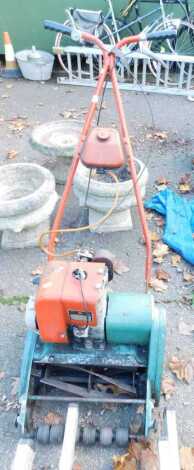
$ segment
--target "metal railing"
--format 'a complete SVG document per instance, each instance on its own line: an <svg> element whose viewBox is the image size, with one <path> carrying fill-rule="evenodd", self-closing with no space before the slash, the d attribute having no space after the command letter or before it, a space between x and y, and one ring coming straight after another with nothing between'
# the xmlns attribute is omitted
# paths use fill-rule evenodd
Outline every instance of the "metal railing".
<svg viewBox="0 0 194 470"><path fill-rule="evenodd" d="M171 53L156 54L161 58L161 63L159 60L156 67L156 61L139 52L133 52L130 57L129 69L129 73L126 72L126 68L121 61L117 68L120 88L124 90L143 92L152 92L156 93L177 95L190 96L194 97L194 56L182 56ZM100 50L92 47L74 46L68 46L60 49L60 51L66 59L68 73L64 72L59 72L57 78L58 84L63 84L89 86L95 86L97 77L103 66L102 58L102 54ZM59 48L53 47L53 53L59 52ZM150 71L154 69L154 74Z"/></svg>

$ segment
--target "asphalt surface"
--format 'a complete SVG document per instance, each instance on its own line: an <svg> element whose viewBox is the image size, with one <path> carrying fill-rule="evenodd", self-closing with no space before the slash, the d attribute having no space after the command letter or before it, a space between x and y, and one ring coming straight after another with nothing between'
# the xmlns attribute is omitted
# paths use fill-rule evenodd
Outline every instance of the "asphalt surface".
<svg viewBox="0 0 194 470"><path fill-rule="evenodd" d="M147 164L149 170L148 197L156 191L155 182L160 176L170 180L170 187L176 190L181 176L192 171L191 161L194 157L194 136L193 132L194 104L185 98L151 95L145 97L141 94L124 92L123 96L129 132L134 147L135 155ZM63 115L71 110L80 120L84 118L84 112L88 105L92 94L92 89L77 87L57 86L55 81L43 84L24 81L0 81L0 164L19 162L37 162L52 169L53 161L33 150L29 143L32 126L52 120L64 119ZM0 377L0 470L9 470L19 437L19 432L14 426L17 403L16 391L25 332L23 305L0 305L0 371L4 373ZM155 300L166 308L168 325L167 336L165 375L172 377L168 367L169 359L174 356L188 360L194 357L193 333L187 336L180 334L179 325L181 320L193 327L193 310L187 302L192 288L183 278L183 270L192 271L191 267L182 260L177 268L172 267L170 252L161 267L171 275L167 290L163 293L155 293ZM134 229L129 233L123 233L95 235L87 234L74 239L75 244L108 248L126 263L130 265L130 272L115 277L110 288L125 291L130 290L138 292L144 288L144 264L145 258L137 213L133 211ZM27 296L33 292L32 279L32 271L45 261L45 256L37 249L0 251L0 294L11 298L16 295ZM161 414L165 406L176 410L180 445L192 446L194 437L194 380L189 384L175 379L175 392L169 401L161 400ZM82 470L103 470L112 468L112 455L121 451L113 448L105 449L97 446L90 449L76 446L76 460L80 465ZM84 422L101 424L113 422L119 423L121 414L127 410L104 409L88 408L82 410L80 419ZM47 448L36 445L36 455L33 470L47 470L57 468L60 449L53 446ZM102 113L102 124L116 124L116 117L112 98L109 90L105 99L105 108ZM79 212L78 202L72 195L64 224L70 223ZM13 117L23 117L28 126L20 131L12 129ZM150 222L151 230L156 230L161 238L162 228L157 227L154 218ZM8 160L7 155L10 150L19 151L14 159ZM162 138L152 137L155 131L165 133ZM48 408L45 412L38 410L42 419L52 409ZM61 414L66 412L60 408L56 410ZM61 193L61 187L57 187L58 192ZM158 267L154 264L153 271Z"/></svg>

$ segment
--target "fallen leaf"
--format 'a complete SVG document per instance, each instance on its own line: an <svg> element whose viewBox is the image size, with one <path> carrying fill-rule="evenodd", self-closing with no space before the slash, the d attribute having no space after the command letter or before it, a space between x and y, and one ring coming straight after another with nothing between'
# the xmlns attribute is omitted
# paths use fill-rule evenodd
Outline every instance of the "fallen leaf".
<svg viewBox="0 0 194 470"><path fill-rule="evenodd" d="M167 255L169 253L169 249L167 245L161 242L157 242L153 251L153 256L157 258L159 257L163 257Z"/></svg>
<svg viewBox="0 0 194 470"><path fill-rule="evenodd" d="M176 376L179 380L183 381L183 380L187 382L188 384L191 383L191 382L193 378L193 366L191 362L190 361L186 361L183 359L179 359L175 356L173 356L169 363L169 367L170 369Z"/></svg>
<svg viewBox="0 0 194 470"><path fill-rule="evenodd" d="M151 220L152 219L154 215L153 212L151 212L145 211L145 214L146 220Z"/></svg>
<svg viewBox="0 0 194 470"><path fill-rule="evenodd" d="M166 281L168 282L171 276L170 275L170 274L160 268L158 268L156 272L156 275L157 279L161 280Z"/></svg>
<svg viewBox="0 0 194 470"><path fill-rule="evenodd" d="M150 287L154 289L157 292L164 292L168 287L166 283L162 280L160 280L156 278L152 278L150 282Z"/></svg>
<svg viewBox="0 0 194 470"><path fill-rule="evenodd" d="M124 273L129 272L130 269L128 265L127 265L117 258L115 258L115 260L113 262L113 268L114 272L120 275Z"/></svg>
<svg viewBox="0 0 194 470"><path fill-rule="evenodd" d="M179 328L179 333L183 335L188 336L192 334L192 331L194 331L194 325L189 325L185 323L185 322L181 320L179 323L178 330Z"/></svg>
<svg viewBox="0 0 194 470"><path fill-rule="evenodd" d="M137 414L142 414L143 415L145 410L144 405L141 405L137 407L137 412L136 410Z"/></svg>
<svg viewBox="0 0 194 470"><path fill-rule="evenodd" d="M160 236L156 231L152 231L151 233L150 231L150 237L151 241L159 241L160 237Z"/></svg>
<svg viewBox="0 0 194 470"><path fill-rule="evenodd" d="M2 99L6 99L10 96L5 94L4 94L2 95L1 96Z"/></svg>
<svg viewBox="0 0 194 470"><path fill-rule="evenodd" d="M18 392L20 379L19 377L14 377L12 378L11 391L11 396L16 396Z"/></svg>
<svg viewBox="0 0 194 470"><path fill-rule="evenodd" d="M174 394L175 390L175 383L172 379L168 377L164 377L162 381L162 388L161 386L162 394L165 396L166 400L170 399L170 397Z"/></svg>
<svg viewBox="0 0 194 470"><path fill-rule="evenodd" d="M166 141L168 137L168 135L166 131L158 131L160 132L155 132L146 134L146 138L149 140L153 140Z"/></svg>
<svg viewBox="0 0 194 470"><path fill-rule="evenodd" d="M168 180L164 177L158 177L155 181L156 184L159 185L165 185L165 186L169 184L169 180Z"/></svg>
<svg viewBox="0 0 194 470"><path fill-rule="evenodd" d="M6 84L6 89L10 89L13 88L13 84Z"/></svg>
<svg viewBox="0 0 194 470"><path fill-rule="evenodd" d="M72 469L73 470L82 470L81 465L78 463L74 463Z"/></svg>
<svg viewBox="0 0 194 470"><path fill-rule="evenodd" d="M30 126L30 125L26 120L26 118L22 117L15 117L17 118L13 118L10 120L11 124L9 125L9 129L13 131L12 132L16 133L20 133L26 128Z"/></svg>
<svg viewBox="0 0 194 470"><path fill-rule="evenodd" d="M194 281L194 277L192 273L190 272L184 271L183 274L183 280L189 283L192 283Z"/></svg>
<svg viewBox="0 0 194 470"><path fill-rule="evenodd" d="M179 191L183 193L187 193L191 191L191 187L189 183L184 183L186 184L179 184L178 189L179 187Z"/></svg>
<svg viewBox="0 0 194 470"><path fill-rule="evenodd" d="M181 470L194 470L194 448L186 447L182 447L180 450L180 458Z"/></svg>
<svg viewBox="0 0 194 470"><path fill-rule="evenodd" d="M62 421L63 423L63 418L62 416L58 414L53 412L49 412L44 418L44 423L50 425L56 425L61 423Z"/></svg>
<svg viewBox="0 0 194 470"><path fill-rule="evenodd" d="M31 273L32 277L33 276L41 275L43 271L43 267L40 265L41 266L36 266L38 267L34 269Z"/></svg>
<svg viewBox="0 0 194 470"><path fill-rule="evenodd" d="M163 227L164 223L164 219L161 217L156 217L155 220L157 226L159 227Z"/></svg>
<svg viewBox="0 0 194 470"><path fill-rule="evenodd" d="M142 451L140 459L140 466L141 470L158 470L159 468L158 460L157 456L153 451L153 450L154 449L149 448L142 450Z"/></svg>
<svg viewBox="0 0 194 470"><path fill-rule="evenodd" d="M139 442L131 441L128 448L128 452L120 456L113 456L113 466L114 470L137 470L141 468L141 470L159 470L159 465L157 455L155 452L154 443L151 441L140 440Z"/></svg>
<svg viewBox="0 0 194 470"><path fill-rule="evenodd" d="M7 158L11 160L15 158L18 154L19 152L13 149L13 150L8 151L7 154Z"/></svg>
<svg viewBox="0 0 194 470"><path fill-rule="evenodd" d="M177 254L178 255L172 255L171 258L171 262L172 266L176 267L180 264L181 258L181 256Z"/></svg>
<svg viewBox="0 0 194 470"><path fill-rule="evenodd" d="M4 371L0 371L0 380L2 380L4 378L5 374L5 372Z"/></svg>
<svg viewBox="0 0 194 470"><path fill-rule="evenodd" d="M190 183L191 178L191 174L189 173L184 174L186 175L181 176L180 181L179 179L179 184L185 184Z"/></svg>
<svg viewBox="0 0 194 470"><path fill-rule="evenodd" d="M154 263L161 264L164 262L164 258L162 257L157 257L153 259Z"/></svg>

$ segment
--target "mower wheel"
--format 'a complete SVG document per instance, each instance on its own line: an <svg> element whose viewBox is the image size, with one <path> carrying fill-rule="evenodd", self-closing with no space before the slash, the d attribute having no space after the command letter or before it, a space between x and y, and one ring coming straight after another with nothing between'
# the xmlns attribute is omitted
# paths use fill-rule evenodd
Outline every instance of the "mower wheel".
<svg viewBox="0 0 194 470"><path fill-rule="evenodd" d="M36 434L37 441L41 444L45 445L49 443L50 439L50 426L46 424L42 424L44 425L40 425L37 430L37 436Z"/></svg>
<svg viewBox="0 0 194 470"><path fill-rule="evenodd" d="M100 443L101 445L107 447L105 446L110 446L112 444L113 436L113 432L112 428L107 426L107 427L102 428L100 431Z"/></svg>
<svg viewBox="0 0 194 470"><path fill-rule="evenodd" d="M121 427L116 429L115 437L116 443L119 447L124 447L128 445L129 438L128 429L126 428L121 428Z"/></svg>
<svg viewBox="0 0 194 470"><path fill-rule="evenodd" d="M95 444L96 438L96 428L92 426L88 426L83 428L83 444L88 446L93 445Z"/></svg>
<svg viewBox="0 0 194 470"><path fill-rule="evenodd" d="M57 425L52 425L50 429L50 443L53 444L61 444L63 440L64 432L64 425L62 424L55 424Z"/></svg>

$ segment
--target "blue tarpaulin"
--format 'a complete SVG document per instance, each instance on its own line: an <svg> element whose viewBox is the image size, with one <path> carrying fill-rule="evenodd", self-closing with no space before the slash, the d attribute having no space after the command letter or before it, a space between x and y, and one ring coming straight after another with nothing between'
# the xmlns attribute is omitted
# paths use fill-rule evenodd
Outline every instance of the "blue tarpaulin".
<svg viewBox="0 0 194 470"><path fill-rule="evenodd" d="M166 217L166 221L163 236L163 241L171 248L182 256L185 260L194 265L194 240L193 236L194 230L194 199L190 200L178 195L170 189L166 189L159 192L149 200L145 202L145 208L154 210Z"/></svg>

